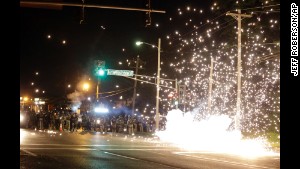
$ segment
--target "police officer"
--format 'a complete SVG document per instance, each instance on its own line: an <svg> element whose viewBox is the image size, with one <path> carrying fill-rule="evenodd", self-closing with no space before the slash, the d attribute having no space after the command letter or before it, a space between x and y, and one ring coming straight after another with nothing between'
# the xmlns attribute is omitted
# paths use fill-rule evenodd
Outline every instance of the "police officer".
<svg viewBox="0 0 300 169"><path fill-rule="evenodd" d="M115 133L116 133L116 119L114 115L111 120L111 124L112 132Z"/></svg>
<svg viewBox="0 0 300 169"><path fill-rule="evenodd" d="M128 121L127 122L128 128L128 132L131 136L133 133L133 118L129 116L128 117Z"/></svg>

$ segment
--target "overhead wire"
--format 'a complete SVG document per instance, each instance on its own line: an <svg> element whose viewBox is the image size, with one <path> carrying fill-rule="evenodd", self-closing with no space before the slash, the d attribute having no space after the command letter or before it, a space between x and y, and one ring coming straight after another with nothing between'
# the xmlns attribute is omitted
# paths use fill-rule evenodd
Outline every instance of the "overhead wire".
<svg viewBox="0 0 300 169"><path fill-rule="evenodd" d="M129 88L117 93L106 96L100 97L101 98L105 98L113 96L127 91L132 89L134 87L130 87L132 88Z"/></svg>

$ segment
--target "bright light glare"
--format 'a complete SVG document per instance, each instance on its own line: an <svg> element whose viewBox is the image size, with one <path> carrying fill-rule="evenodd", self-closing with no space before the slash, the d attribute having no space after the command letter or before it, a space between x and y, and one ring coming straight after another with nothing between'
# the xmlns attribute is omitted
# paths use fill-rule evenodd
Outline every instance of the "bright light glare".
<svg viewBox="0 0 300 169"><path fill-rule="evenodd" d="M85 90L88 90L89 86L89 84L85 83L83 86L84 91Z"/></svg>
<svg viewBox="0 0 300 169"><path fill-rule="evenodd" d="M20 129L20 145L22 143L26 135L26 132L22 129Z"/></svg>
<svg viewBox="0 0 300 169"><path fill-rule="evenodd" d="M24 117L21 113L20 115L20 121L21 123L24 119Z"/></svg>
<svg viewBox="0 0 300 169"><path fill-rule="evenodd" d="M105 70L101 69L99 71L98 69L98 73L100 76L104 75L104 71Z"/></svg>
<svg viewBox="0 0 300 169"><path fill-rule="evenodd" d="M101 107L97 107L93 110L97 113L107 113L110 111L106 108Z"/></svg>
<svg viewBox="0 0 300 169"><path fill-rule="evenodd" d="M227 115L211 116L205 120L199 121L195 121L193 116L190 112L186 113L183 118L183 113L179 110L173 110L168 113L167 118L166 131L160 131L156 133L160 138L162 140L167 142L174 143L175 145L188 150L199 151L199 150L206 151L216 152L221 153L234 154L250 158L261 156L272 155L277 155L279 154L268 150L266 149L270 147L264 139L251 139L253 140L242 139L242 134L237 131L229 131L228 128L232 121Z"/></svg>
<svg viewBox="0 0 300 169"><path fill-rule="evenodd" d="M140 41L139 41L135 43L137 44L135 45L139 45L138 46L144 43Z"/></svg>

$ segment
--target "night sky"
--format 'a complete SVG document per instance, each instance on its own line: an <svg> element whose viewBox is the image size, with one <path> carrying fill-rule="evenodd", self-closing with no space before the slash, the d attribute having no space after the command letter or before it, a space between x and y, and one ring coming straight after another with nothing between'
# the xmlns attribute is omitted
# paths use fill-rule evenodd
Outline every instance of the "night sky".
<svg viewBox="0 0 300 169"><path fill-rule="evenodd" d="M145 12L108 9L85 8L84 21L81 25L80 22L82 16L80 7L65 7L61 10L46 9L38 8L20 8L21 25L20 38L20 95L54 97L60 97L66 93L70 93L76 89L73 87L85 78L89 77L95 80L92 71L94 60L104 60L106 63L106 68L117 69L134 70L126 65L126 59L132 59L139 55L142 60L146 62L145 69L139 70L139 74L152 76L157 70L157 50L146 45L138 47L134 43L139 40L157 45L158 37L162 38L162 50L166 49L167 44L164 44L164 37L165 33L173 29L169 28L167 22L168 18L176 13L178 7L185 7L189 5L206 8L207 4L201 4L198 0L180 1L175 1L170 0L156 1L152 0L151 5L153 9L166 11L166 13L151 13L152 25L145 28L145 22L146 16ZM117 77L107 76L102 82L102 91L111 91L116 84L123 88L133 87L133 81L122 77ZM123 1L115 1L106 1L97 4L99 5L120 6L124 7L145 8L147 0ZM146 85L146 89L151 93L155 93L155 87L151 85ZM161 57L161 61L168 61L168 54L162 52ZM67 88L68 83L72 85L72 89ZM40 89L39 94L35 93L35 89ZM81 3L81 1L68 1L71 2ZM165 73L168 68L162 67ZM62 40L66 40L66 44L62 44ZM123 64L121 65L117 64L120 60ZM127 94L132 96L132 90ZM51 34L50 40L46 37ZM40 73L35 76L35 72ZM155 99L150 99L152 103ZM41 94L44 89L45 93ZM159 24L158 28L155 24ZM33 86L30 84L34 82Z"/></svg>

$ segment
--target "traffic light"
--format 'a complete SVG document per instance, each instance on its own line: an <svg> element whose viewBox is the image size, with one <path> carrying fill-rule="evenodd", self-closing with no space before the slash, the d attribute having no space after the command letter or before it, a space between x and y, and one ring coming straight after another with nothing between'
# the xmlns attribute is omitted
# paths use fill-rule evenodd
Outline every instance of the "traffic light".
<svg viewBox="0 0 300 169"><path fill-rule="evenodd" d="M96 60L95 63L95 75L99 77L104 77L105 75L105 61Z"/></svg>
<svg viewBox="0 0 300 169"><path fill-rule="evenodd" d="M105 77L106 75L106 69L101 67L97 67L95 70L95 75L99 77Z"/></svg>
<svg viewBox="0 0 300 169"><path fill-rule="evenodd" d="M103 68L99 68L97 74L100 76L104 76L105 74L105 72Z"/></svg>

